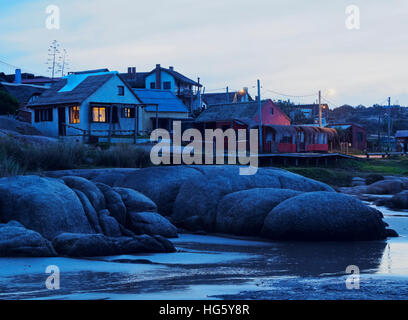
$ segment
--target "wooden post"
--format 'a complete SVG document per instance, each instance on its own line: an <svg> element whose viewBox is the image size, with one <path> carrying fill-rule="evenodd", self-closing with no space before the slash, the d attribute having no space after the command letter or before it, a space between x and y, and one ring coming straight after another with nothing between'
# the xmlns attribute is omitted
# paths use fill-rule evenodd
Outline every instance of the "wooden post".
<svg viewBox="0 0 408 320"><path fill-rule="evenodd" d="M134 144L138 143L137 142L138 128L138 113L139 107L137 106L135 106L135 116L134 133Z"/></svg>
<svg viewBox="0 0 408 320"><path fill-rule="evenodd" d="M111 143L112 127L112 104L109 108L109 124L108 141L109 145Z"/></svg>

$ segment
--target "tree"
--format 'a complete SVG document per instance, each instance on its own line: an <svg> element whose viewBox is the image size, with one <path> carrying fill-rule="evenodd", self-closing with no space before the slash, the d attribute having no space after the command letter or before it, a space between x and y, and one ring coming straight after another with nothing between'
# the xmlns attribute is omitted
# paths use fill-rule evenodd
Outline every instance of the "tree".
<svg viewBox="0 0 408 320"><path fill-rule="evenodd" d="M2 115L15 114L19 108L19 104L17 100L7 92L5 91L0 90L0 115Z"/></svg>

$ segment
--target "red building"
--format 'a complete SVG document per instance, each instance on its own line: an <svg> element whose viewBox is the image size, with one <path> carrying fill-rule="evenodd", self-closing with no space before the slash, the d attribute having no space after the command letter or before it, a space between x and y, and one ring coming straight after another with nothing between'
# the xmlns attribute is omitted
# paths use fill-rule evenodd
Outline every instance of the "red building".
<svg viewBox="0 0 408 320"><path fill-rule="evenodd" d="M361 126L357 124L351 123L342 123L338 124L331 124L326 127L337 129L338 135L338 144L347 144L347 147L353 149L363 151L367 149L367 131Z"/></svg>

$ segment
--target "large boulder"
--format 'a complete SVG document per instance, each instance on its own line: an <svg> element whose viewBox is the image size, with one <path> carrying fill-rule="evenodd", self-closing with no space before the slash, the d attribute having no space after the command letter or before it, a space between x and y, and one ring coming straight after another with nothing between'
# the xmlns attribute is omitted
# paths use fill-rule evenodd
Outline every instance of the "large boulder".
<svg viewBox="0 0 408 320"><path fill-rule="evenodd" d="M105 198L103 194L96 185L92 182L86 179L81 177L71 176L66 176L61 178L65 182L67 186L78 190L84 193L88 198L95 210L98 211L102 210L106 208Z"/></svg>
<svg viewBox="0 0 408 320"><path fill-rule="evenodd" d="M287 189L265 188L257 188L241 191L229 194L220 200L216 221L216 231L224 233L228 233L240 235L258 236L263 226L265 218L273 208L286 199L299 195L302 192Z"/></svg>
<svg viewBox="0 0 408 320"><path fill-rule="evenodd" d="M404 190L404 185L402 181L398 180L382 180L372 184L367 187L367 193L372 194L395 194L399 193Z"/></svg>
<svg viewBox="0 0 408 320"><path fill-rule="evenodd" d="M119 194L115 191L109 186L105 184L97 182L96 185L102 192L105 198L106 206L110 213L120 224L125 225L126 221L126 209L125 205L122 200L121 195Z"/></svg>
<svg viewBox="0 0 408 320"><path fill-rule="evenodd" d="M128 212L127 223L127 228L137 234L158 235L168 238L178 238L177 228L170 223L166 218L156 213L150 212Z"/></svg>
<svg viewBox="0 0 408 320"><path fill-rule="evenodd" d="M37 232L24 228L24 226L17 222L13 221L6 224L0 224L0 257L52 257L56 255L54 249L49 241L45 239Z"/></svg>
<svg viewBox="0 0 408 320"><path fill-rule="evenodd" d="M396 209L408 209L408 190L407 190L394 195L385 205L389 204Z"/></svg>
<svg viewBox="0 0 408 320"><path fill-rule="evenodd" d="M321 192L303 193L302 194L284 201L274 208L266 217L262 231L262 236L272 239L277 240L314 241L345 241L368 240L376 240L385 239L389 233L387 231L380 212L365 205L359 200L354 197L337 193Z"/></svg>
<svg viewBox="0 0 408 320"><path fill-rule="evenodd" d="M84 193L78 190L74 189L73 190L77 195L81 202L86 216L90 224L97 234L98 233L103 233L102 229L100 225L98 215L96 211Z"/></svg>
<svg viewBox="0 0 408 320"><path fill-rule="evenodd" d="M68 232L77 233L94 233L93 229L89 223L84 211L82 204L75 192L58 179L46 178L35 176L18 176L0 179L0 219L7 222L13 220L19 221L27 228L37 232L47 239L51 240L60 233Z"/></svg>
<svg viewBox="0 0 408 320"><path fill-rule="evenodd" d="M252 176L241 176L238 166L203 166L196 169L202 173L202 177L189 179L182 184L174 204L172 222L181 227L191 230L197 230L202 229L211 232L215 231L216 220L218 205L221 199L227 195L234 192L256 188L268 188L289 189L297 191L309 192L314 191L327 191L334 192L332 188L324 184L284 170L267 168L259 168L258 173Z"/></svg>
<svg viewBox="0 0 408 320"><path fill-rule="evenodd" d="M61 234L53 240L53 244L56 251L61 255L75 257L84 257L107 256L126 254L146 253L167 252L171 252L175 251L174 246L168 241L165 246L162 244L163 238L159 241L152 237L146 235L133 237L134 238L127 237L115 238L109 237L99 234L88 235L86 234Z"/></svg>
<svg viewBox="0 0 408 320"><path fill-rule="evenodd" d="M141 193L132 189L116 187L112 189L118 193L121 197L124 204L127 210L127 211L142 212L156 212L157 208L156 204L150 199Z"/></svg>
<svg viewBox="0 0 408 320"><path fill-rule="evenodd" d="M121 229L119 224L117 220L114 217L110 216L110 212L106 209L99 212L99 221L104 234L107 236L112 237L121 237L122 235Z"/></svg>
<svg viewBox="0 0 408 320"><path fill-rule="evenodd" d="M163 215L171 215L173 211L173 204L178 193L179 189L183 182L189 179L199 179L203 176L198 171L191 167L176 166L178 167L155 167L147 168L128 174L115 182L115 186L133 189L140 192L150 198L158 207L158 212Z"/></svg>

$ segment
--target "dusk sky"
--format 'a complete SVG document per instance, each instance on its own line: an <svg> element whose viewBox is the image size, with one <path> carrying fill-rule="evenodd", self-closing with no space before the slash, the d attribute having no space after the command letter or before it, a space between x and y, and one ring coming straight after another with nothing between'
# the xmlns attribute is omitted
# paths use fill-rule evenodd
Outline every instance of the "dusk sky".
<svg viewBox="0 0 408 320"><path fill-rule="evenodd" d="M121 0L20 1L0 0L0 61L21 67L25 71L46 75L47 48L55 38L68 51L72 71L107 67L124 73L128 66L135 66L138 71L151 71L158 62L165 67L174 66L176 70L195 80L199 76L208 93L229 86L231 90L249 86L251 94L255 95L256 80L260 79L262 83L262 96L275 99L286 98L270 92L274 91L293 95L305 95L316 94L316 97L291 98L294 102L311 103L317 99L317 93L320 88L324 93L333 88L336 94L325 97L332 102L331 107L347 104L356 105L360 104L369 105L382 102L390 95L393 103L408 105L408 0L337 0L333 1L259 0L254 1L228 0L221 1L213 0L200 1L184 0L149 1ZM46 7L50 4L60 6L61 24L59 30L49 30L45 27ZM345 11L348 5L356 5L360 8L361 28L357 30L348 30L345 25L347 15ZM0 72L13 73L14 69L0 62Z"/></svg>

